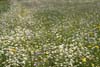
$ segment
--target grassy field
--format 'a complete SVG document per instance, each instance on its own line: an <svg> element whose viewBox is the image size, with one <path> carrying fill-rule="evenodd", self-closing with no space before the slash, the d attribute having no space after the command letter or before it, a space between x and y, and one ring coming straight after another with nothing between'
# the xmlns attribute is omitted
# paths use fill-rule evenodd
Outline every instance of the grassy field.
<svg viewBox="0 0 100 67"><path fill-rule="evenodd" d="M100 67L100 1L98 0L72 0L58 0L60 1L54 0L27 0L11 0L11 2L8 1L8 2L0 0L0 67Z"/></svg>

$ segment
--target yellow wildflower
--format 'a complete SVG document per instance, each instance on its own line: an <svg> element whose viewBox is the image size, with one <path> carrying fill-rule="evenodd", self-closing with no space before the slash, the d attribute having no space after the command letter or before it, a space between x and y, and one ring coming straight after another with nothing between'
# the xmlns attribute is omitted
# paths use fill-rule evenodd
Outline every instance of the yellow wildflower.
<svg viewBox="0 0 100 67"><path fill-rule="evenodd" d="M91 66L94 67L94 64L92 62Z"/></svg>
<svg viewBox="0 0 100 67"><path fill-rule="evenodd" d="M99 47L100 46L96 46L94 47L98 49Z"/></svg>
<svg viewBox="0 0 100 67"><path fill-rule="evenodd" d="M81 60L83 61L81 62L86 62L87 61L85 57L84 56Z"/></svg>
<svg viewBox="0 0 100 67"><path fill-rule="evenodd" d="M15 48L11 48L10 50L9 48L9 51L15 53L16 51L16 49Z"/></svg>
<svg viewBox="0 0 100 67"><path fill-rule="evenodd" d="M49 52L48 51L45 52L48 56Z"/></svg>

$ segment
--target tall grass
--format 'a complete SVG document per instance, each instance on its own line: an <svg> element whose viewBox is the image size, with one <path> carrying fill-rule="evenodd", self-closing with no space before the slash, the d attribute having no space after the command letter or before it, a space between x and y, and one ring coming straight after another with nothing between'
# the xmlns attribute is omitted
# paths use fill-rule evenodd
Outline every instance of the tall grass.
<svg viewBox="0 0 100 67"><path fill-rule="evenodd" d="M19 2L15 1L10 5L10 9L6 12L3 12L0 17L0 67L100 67L100 53L99 55L100 49L100 18L100 13L99 1L81 2L81 3L77 1L77 2L72 1L71 3L67 1L64 0L59 2L57 1L53 2L48 0L49 1L42 0L39 4L37 3L38 6L31 5L31 7L27 6L25 3L18 1ZM31 3L27 2L25 2L29 4ZM29 0L31 1L33 0Z"/></svg>

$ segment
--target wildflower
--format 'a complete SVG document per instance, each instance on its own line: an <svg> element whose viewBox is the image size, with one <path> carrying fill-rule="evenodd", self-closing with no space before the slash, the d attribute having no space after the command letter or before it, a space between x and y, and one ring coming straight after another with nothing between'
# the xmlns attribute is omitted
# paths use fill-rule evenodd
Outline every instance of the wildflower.
<svg viewBox="0 0 100 67"><path fill-rule="evenodd" d="M99 47L100 46L96 46L94 47L98 49Z"/></svg>
<svg viewBox="0 0 100 67"><path fill-rule="evenodd" d="M87 46L90 48L93 46L89 45Z"/></svg>
<svg viewBox="0 0 100 67"><path fill-rule="evenodd" d="M94 35L94 33L93 32L89 32L89 34L92 38Z"/></svg>
<svg viewBox="0 0 100 67"><path fill-rule="evenodd" d="M94 65L95 64L91 63L91 66L94 67Z"/></svg>
<svg viewBox="0 0 100 67"><path fill-rule="evenodd" d="M16 49L14 48L12 48L8 50L12 53L15 53L16 51Z"/></svg>
<svg viewBox="0 0 100 67"><path fill-rule="evenodd" d="M49 52L48 51L45 52L48 56Z"/></svg>
<svg viewBox="0 0 100 67"><path fill-rule="evenodd" d="M34 66L37 66L37 63L34 63Z"/></svg>
<svg viewBox="0 0 100 67"><path fill-rule="evenodd" d="M85 57L81 59L83 61L81 62L86 62L87 61Z"/></svg>
<svg viewBox="0 0 100 67"><path fill-rule="evenodd" d="M97 25L96 28L99 29L100 29L100 25Z"/></svg>

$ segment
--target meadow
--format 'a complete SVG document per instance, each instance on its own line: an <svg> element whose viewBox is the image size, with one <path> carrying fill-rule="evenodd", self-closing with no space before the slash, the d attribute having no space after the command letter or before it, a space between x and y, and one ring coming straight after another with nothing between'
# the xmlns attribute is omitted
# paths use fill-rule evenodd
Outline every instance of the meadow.
<svg viewBox="0 0 100 67"><path fill-rule="evenodd" d="M57 0L31 0L0 0L0 67L100 67L100 1L98 0Z"/></svg>

